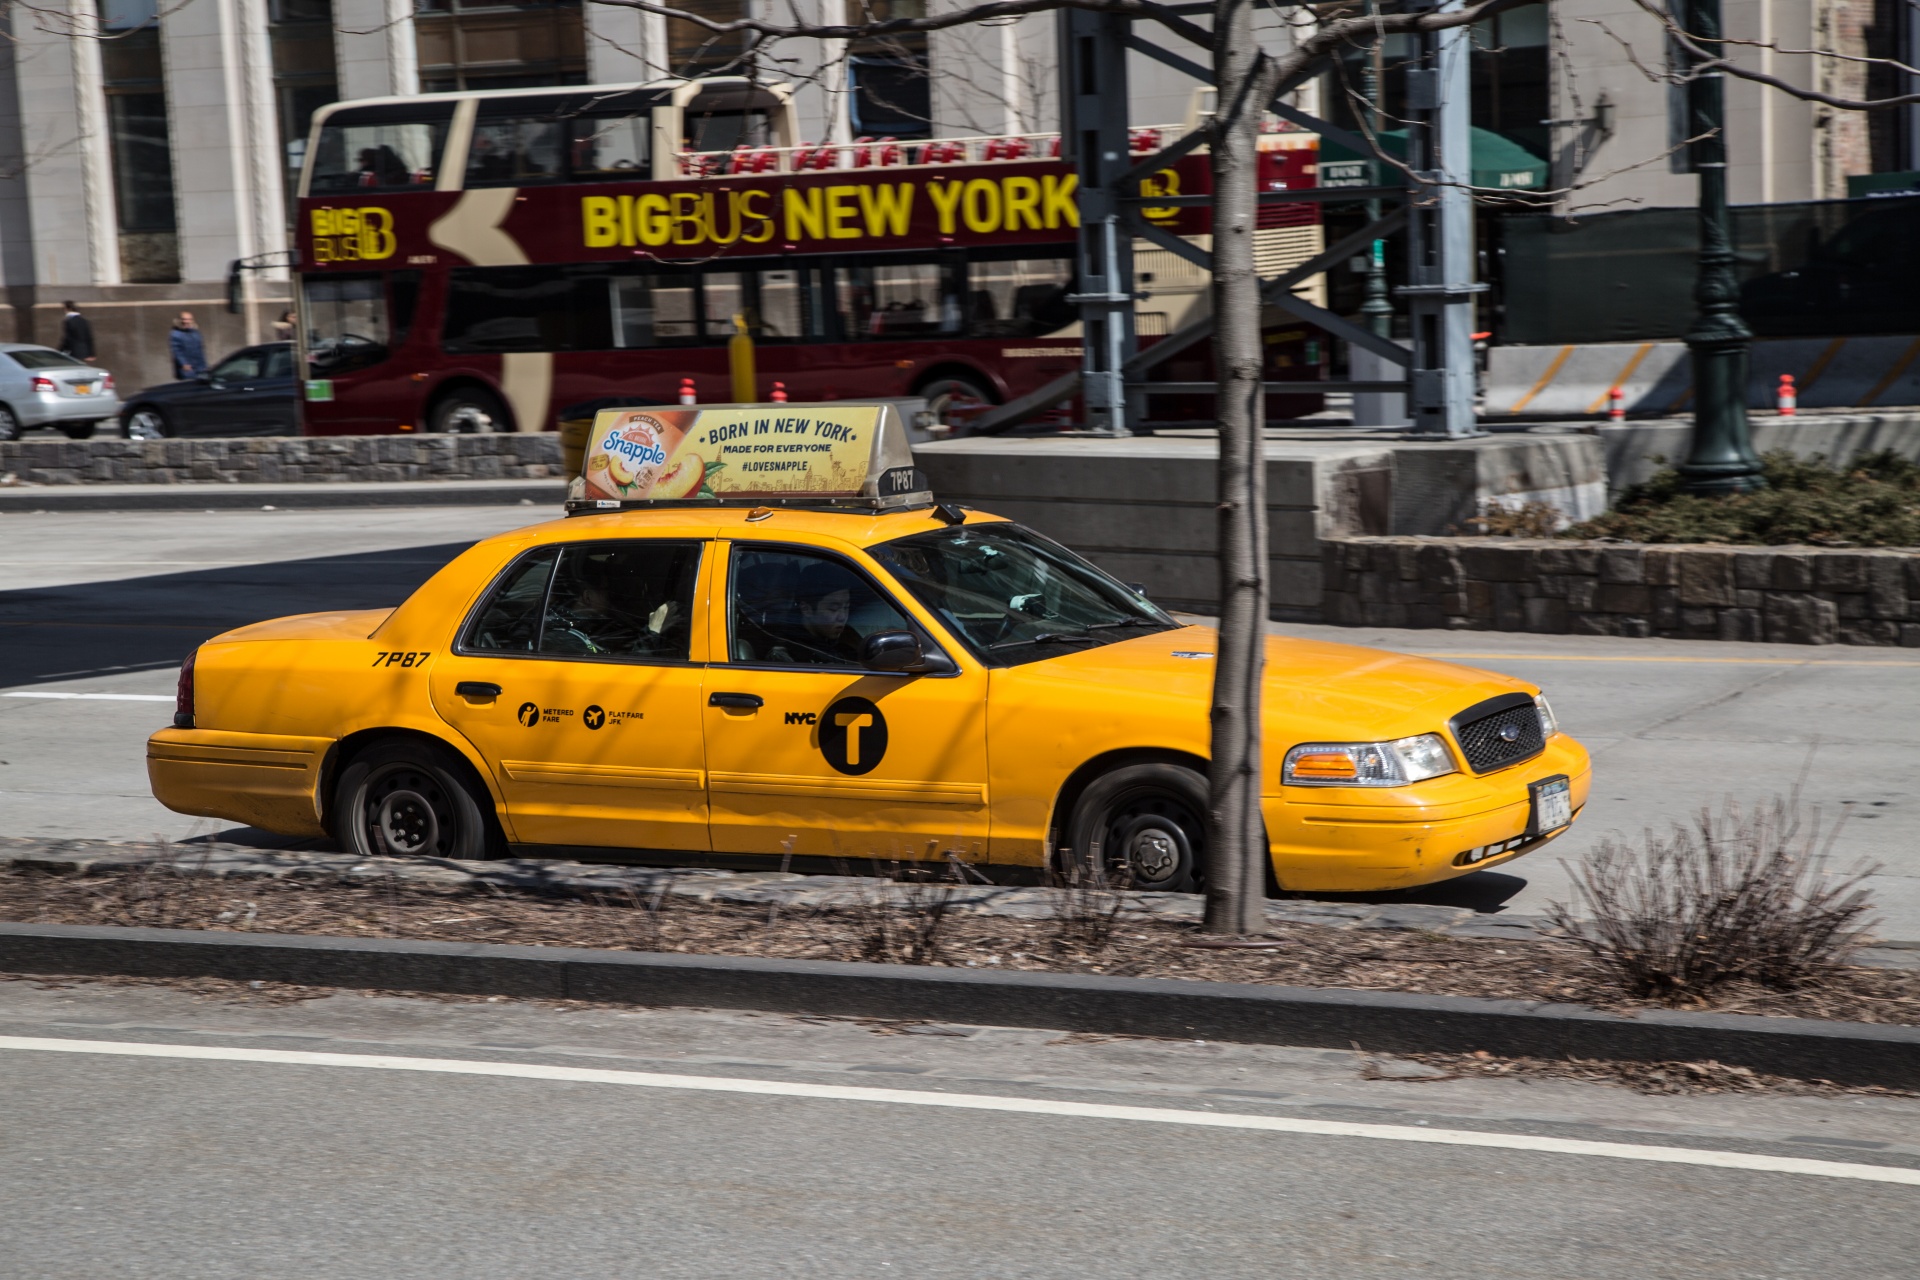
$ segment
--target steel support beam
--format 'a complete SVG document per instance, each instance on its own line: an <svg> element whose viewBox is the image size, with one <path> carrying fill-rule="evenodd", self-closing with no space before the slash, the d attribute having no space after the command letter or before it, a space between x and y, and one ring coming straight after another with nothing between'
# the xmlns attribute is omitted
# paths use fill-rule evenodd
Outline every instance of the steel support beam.
<svg viewBox="0 0 1920 1280"><path fill-rule="evenodd" d="M1409 165L1417 179L1409 193L1408 283L1397 291L1408 303L1413 341L1410 405L1413 433L1456 438L1480 434L1475 415L1475 366L1472 345L1474 295L1487 287L1475 282L1470 114L1470 28L1465 26L1419 35L1407 75ZM1465 0L1427 0L1422 6L1446 12L1462 9Z"/></svg>
<svg viewBox="0 0 1920 1280"><path fill-rule="evenodd" d="M1070 299L1079 305L1083 333L1081 393L1091 431L1112 435L1130 434L1142 407L1136 396L1130 402L1122 368L1137 351L1133 294L1132 241L1121 208L1122 179L1132 167L1129 144L1127 50L1131 20L1111 14L1065 8L1057 16L1061 55L1062 153L1076 165L1081 223L1076 261L1078 290Z"/></svg>

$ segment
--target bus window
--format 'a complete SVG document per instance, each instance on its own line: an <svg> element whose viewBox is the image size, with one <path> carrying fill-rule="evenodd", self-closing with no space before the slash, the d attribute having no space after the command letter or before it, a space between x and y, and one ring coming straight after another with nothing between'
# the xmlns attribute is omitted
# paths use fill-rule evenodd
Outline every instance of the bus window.
<svg viewBox="0 0 1920 1280"><path fill-rule="evenodd" d="M699 337L694 321L695 277L690 273L649 273L611 277L609 284L614 315L614 346L621 348L641 348L682 342Z"/></svg>
<svg viewBox="0 0 1920 1280"><path fill-rule="evenodd" d="M918 337L958 334L962 328L959 302L948 282L948 274L939 264L928 262L911 264L841 267L834 269L835 295L844 334L848 339Z"/></svg>
<svg viewBox="0 0 1920 1280"><path fill-rule="evenodd" d="M337 111L326 118L310 160L308 193L315 196L358 190L391 190L432 187L452 114L452 103L350 108Z"/></svg>
<svg viewBox="0 0 1920 1280"><path fill-rule="evenodd" d="M821 336L808 332L804 319L806 313L804 284L799 269L781 269L758 272L758 320L754 335L757 340L791 339Z"/></svg>
<svg viewBox="0 0 1920 1280"><path fill-rule="evenodd" d="M390 338L384 276L379 274L329 274L304 277L304 314L307 326L306 343L312 373L319 375L331 375L377 364L388 356Z"/></svg>
<svg viewBox="0 0 1920 1280"><path fill-rule="evenodd" d="M452 353L608 350L615 346L605 270L532 267L457 268L450 272L442 343L445 351Z"/></svg>
<svg viewBox="0 0 1920 1280"><path fill-rule="evenodd" d="M699 111L689 107L685 115L685 152L707 152L730 151L741 145L760 147L773 144L769 112L763 109Z"/></svg>
<svg viewBox="0 0 1920 1280"><path fill-rule="evenodd" d="M588 116L571 121L570 177L572 181L628 180L650 178L651 114L642 112L638 114L602 117Z"/></svg>
<svg viewBox="0 0 1920 1280"><path fill-rule="evenodd" d="M516 186L566 181L567 122L553 119L482 119L475 123L469 150L465 179L467 187Z"/></svg>
<svg viewBox="0 0 1920 1280"><path fill-rule="evenodd" d="M1073 287L1072 262L1067 256L1035 259L976 260L969 263L966 313L968 336L986 338L1043 337L1077 322L1077 309L1065 300Z"/></svg>
<svg viewBox="0 0 1920 1280"><path fill-rule="evenodd" d="M703 275L703 305L705 334L710 341L726 341L735 331L733 316L740 314L750 326L755 326L757 318L744 293L742 273L730 271L710 271Z"/></svg>

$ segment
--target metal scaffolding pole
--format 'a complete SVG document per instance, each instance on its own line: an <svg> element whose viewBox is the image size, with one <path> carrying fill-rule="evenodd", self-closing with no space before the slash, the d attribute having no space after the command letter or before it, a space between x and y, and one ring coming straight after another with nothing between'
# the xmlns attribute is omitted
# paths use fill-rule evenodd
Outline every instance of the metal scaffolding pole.
<svg viewBox="0 0 1920 1280"><path fill-rule="evenodd" d="M1133 291L1132 238L1122 219L1120 179L1129 169L1127 45L1131 24L1128 18L1077 9L1064 9L1059 12L1063 154L1077 164L1081 221L1076 261L1078 290L1070 299L1079 305L1083 331L1081 392L1091 431L1111 435L1129 435L1142 420L1140 393L1127 391L1124 369L1137 352Z"/></svg>
<svg viewBox="0 0 1920 1280"><path fill-rule="evenodd" d="M1411 384L1412 431L1416 434L1461 437L1480 434L1475 415L1475 362L1472 344L1474 295L1488 286L1475 282L1470 106L1470 27L1457 27L1418 36L1417 56L1407 72L1408 164L1415 174L1408 231L1408 283L1397 291L1408 305L1413 341ZM1465 0L1417 0L1418 6L1446 12L1462 9Z"/></svg>

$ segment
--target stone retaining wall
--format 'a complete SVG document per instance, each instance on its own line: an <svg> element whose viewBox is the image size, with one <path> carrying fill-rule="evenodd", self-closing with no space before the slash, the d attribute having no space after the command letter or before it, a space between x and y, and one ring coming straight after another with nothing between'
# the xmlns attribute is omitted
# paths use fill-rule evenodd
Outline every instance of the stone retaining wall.
<svg viewBox="0 0 1920 1280"><path fill-rule="evenodd" d="M54 485L102 483L288 483L557 478L561 473L561 448L557 433L498 433L471 435L409 435L180 439L137 441L118 438L77 441L41 438L0 443L0 477L11 473L19 483Z"/></svg>
<svg viewBox="0 0 1920 1280"><path fill-rule="evenodd" d="M1693 545L1638 545L1550 540L1381 536L1330 539L1323 542L1324 621L1335 624L1799 643L1920 646L1920 551Z"/></svg>

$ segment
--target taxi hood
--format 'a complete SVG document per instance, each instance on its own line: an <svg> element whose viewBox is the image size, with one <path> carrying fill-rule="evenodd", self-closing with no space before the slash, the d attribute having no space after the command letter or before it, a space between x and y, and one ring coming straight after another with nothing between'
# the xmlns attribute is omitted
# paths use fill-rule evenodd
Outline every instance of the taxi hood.
<svg viewBox="0 0 1920 1280"><path fill-rule="evenodd" d="M1338 740L1382 740L1437 730L1452 716L1481 700L1509 692L1535 693L1534 687L1518 679L1445 661L1359 646L1272 635L1268 636L1262 710L1270 728L1294 737L1329 737ZM1205 708L1214 678L1217 631L1210 627L1192 626L1051 658L1016 669L1035 677L1103 688L1109 698L1114 688L1142 690Z"/></svg>

